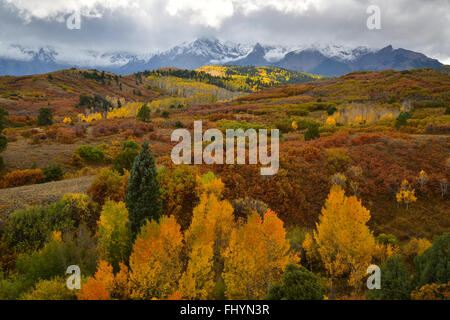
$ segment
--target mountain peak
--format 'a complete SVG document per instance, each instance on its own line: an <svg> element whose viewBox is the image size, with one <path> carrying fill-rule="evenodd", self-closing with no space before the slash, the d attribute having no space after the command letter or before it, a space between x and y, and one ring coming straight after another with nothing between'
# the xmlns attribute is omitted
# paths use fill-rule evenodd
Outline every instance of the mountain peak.
<svg viewBox="0 0 450 320"><path fill-rule="evenodd" d="M124 74L128 74L165 67L173 67L185 69L195 69L207 65L267 66L280 67L293 70L329 76L339 76L356 70L383 70L387 69L400 70L423 67L428 68L440 69L442 64L419 53L401 49L394 49L391 44L380 50L371 49L366 47L349 47L329 44L321 45L317 44L298 46L265 45L260 43L243 45L238 43L228 42L223 42L213 37L201 37L193 41L183 43L163 52L145 55L122 52L98 52L82 50L75 52L68 50L45 47L32 49L16 46L3 47L0 53L0 75L8 74L13 75L38 74L72 67L91 68Z"/></svg>

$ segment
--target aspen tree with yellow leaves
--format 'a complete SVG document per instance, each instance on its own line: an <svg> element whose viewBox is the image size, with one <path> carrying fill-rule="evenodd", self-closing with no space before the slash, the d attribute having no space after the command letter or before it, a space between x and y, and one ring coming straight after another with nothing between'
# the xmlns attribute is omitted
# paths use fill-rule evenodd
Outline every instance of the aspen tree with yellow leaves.
<svg viewBox="0 0 450 320"><path fill-rule="evenodd" d="M348 284L354 288L356 294L363 283L362 279L365 276L367 267L370 265L373 255L375 247L375 240L367 224L370 219L370 212L362 206L361 201L354 196L347 197L343 189L336 185L333 186L322 210L319 221L316 225L317 230L314 233L314 239L317 244L317 250L323 264L328 274L330 281L330 293L333 297L334 290L333 285L335 281L344 276L348 277Z"/></svg>
<svg viewBox="0 0 450 320"><path fill-rule="evenodd" d="M409 204L413 203L417 201L417 197L415 195L415 190L410 186L408 181L404 180L401 185L400 189L396 195L397 202L400 203L404 203L406 207L406 210L410 209L409 208Z"/></svg>
<svg viewBox="0 0 450 320"><path fill-rule="evenodd" d="M176 291L176 286L181 275L182 267L181 253L183 248L183 236L177 223L175 217L162 216L159 222L147 220L135 242L133 248L130 258L130 276L131 298L136 299L165 299Z"/></svg>
<svg viewBox="0 0 450 320"><path fill-rule="evenodd" d="M209 253L207 247L212 245L213 271L213 278L217 281L223 269L223 256L228 246L230 237L234 224L233 208L228 201L219 201L215 193L208 194L204 193L201 197L199 205L194 209L192 221L191 225L185 234L187 250L190 252L191 258L195 258L199 250ZM197 246L202 246L202 249L197 248ZM206 260L205 263L210 266Z"/></svg>
<svg viewBox="0 0 450 320"><path fill-rule="evenodd" d="M241 226L232 230L229 246L225 253L225 266L223 276L226 286L226 296L230 299L260 299L264 297L272 284L280 281L285 268L288 263L298 263L299 259L295 254L290 251L290 244L286 237L286 233L282 222L273 211L268 210L262 217L256 212L249 216L247 222Z"/></svg>

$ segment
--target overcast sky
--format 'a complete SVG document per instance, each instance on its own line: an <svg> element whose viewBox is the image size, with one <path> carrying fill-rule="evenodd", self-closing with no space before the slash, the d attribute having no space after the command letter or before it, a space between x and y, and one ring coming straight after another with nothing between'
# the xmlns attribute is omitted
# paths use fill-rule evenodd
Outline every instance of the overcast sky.
<svg viewBox="0 0 450 320"><path fill-rule="evenodd" d="M391 44L396 48L401 47L421 52L450 65L450 0L301 0L0 0L0 50L10 43L28 46L51 46L69 48L74 55L80 49L111 51L152 52L169 48L180 43L204 36L244 43L282 44L295 46L316 43L355 46L363 45L378 48ZM365 24L369 15L365 11L370 4L378 5L381 10L381 30L369 30ZM66 19L77 10L82 14L81 30L71 30L66 27Z"/></svg>

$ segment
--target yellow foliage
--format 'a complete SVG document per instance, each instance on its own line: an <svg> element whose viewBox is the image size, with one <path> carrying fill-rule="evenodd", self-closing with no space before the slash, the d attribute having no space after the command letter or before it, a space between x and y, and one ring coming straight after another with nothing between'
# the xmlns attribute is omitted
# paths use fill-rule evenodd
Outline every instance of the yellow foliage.
<svg viewBox="0 0 450 320"><path fill-rule="evenodd" d="M349 284L357 290L361 285L361 280L365 275L366 269L370 265L375 246L375 241L372 233L369 229L367 223L370 219L370 213L355 196L347 197L343 189L336 185L333 186L320 215L319 221L316 225L317 229L314 233L314 238L317 244L317 250L331 280L350 273Z"/></svg>
<svg viewBox="0 0 450 320"><path fill-rule="evenodd" d="M148 221L141 231L134 244L132 253L130 257L130 267L131 297L135 299L163 299L172 294L181 275L182 268L181 253L183 246L183 236L177 223L175 217L162 216L159 223L155 221Z"/></svg>
<svg viewBox="0 0 450 320"><path fill-rule="evenodd" d="M282 222L273 211L268 210L265 214L263 218L256 212L249 216L247 223L238 228L232 230L229 246L225 253L225 265L223 276L226 286L226 296L230 299L261 299L267 292L270 285L280 281L283 272L285 267L288 263L299 263L299 258L290 251L290 244L286 237L286 233Z"/></svg>
<svg viewBox="0 0 450 320"><path fill-rule="evenodd" d="M179 291L182 297L191 300L204 300L210 297L215 285L214 278L214 272L213 268L214 260L214 252L213 248L214 242L211 241L203 244L195 244L190 253L187 269L183 274L180 280L179 287Z"/></svg>
<svg viewBox="0 0 450 320"><path fill-rule="evenodd" d="M201 196L199 205L194 208L192 220L190 227L185 233L186 243L188 250L194 250L197 245L209 246L211 242L213 243L214 265L215 276L219 276L223 266L223 255L228 245L230 237L234 224L233 208L228 201L219 201L215 193L209 195L205 193Z"/></svg>
<svg viewBox="0 0 450 320"><path fill-rule="evenodd" d="M78 117L80 122L85 122L89 123L93 121L102 120L103 118L102 114L100 113L92 113L94 114L82 115L84 114L79 114Z"/></svg>
<svg viewBox="0 0 450 320"><path fill-rule="evenodd" d="M407 211L409 207L409 204L414 203L417 199L415 195L415 190L411 188L408 181L404 179L401 186L399 191L396 195L397 202L400 203L404 203L406 206Z"/></svg>
<svg viewBox="0 0 450 320"><path fill-rule="evenodd" d="M197 194L199 197L203 194L215 194L217 198L221 198L224 188L224 184L221 180L220 178L215 177L215 176L212 172L208 172L208 173L201 176L197 176L196 178L197 186L196 190Z"/></svg>
<svg viewBox="0 0 450 320"><path fill-rule="evenodd" d="M129 255L129 250L131 239L131 233L129 227L128 211L123 202L116 203L108 199L102 209L102 210L98 224L98 248L100 257L115 267L117 271L120 262L125 262Z"/></svg>
<svg viewBox="0 0 450 320"><path fill-rule="evenodd" d="M336 125L336 121L333 116L329 116L326 121L326 124L330 126L334 126Z"/></svg>

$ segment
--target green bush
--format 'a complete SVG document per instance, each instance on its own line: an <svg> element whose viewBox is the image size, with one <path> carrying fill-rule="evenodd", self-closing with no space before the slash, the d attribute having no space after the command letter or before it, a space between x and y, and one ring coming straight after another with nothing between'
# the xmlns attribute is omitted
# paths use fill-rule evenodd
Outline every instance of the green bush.
<svg viewBox="0 0 450 320"><path fill-rule="evenodd" d="M38 282L33 289L21 296L21 300L76 300L76 296L75 291L67 288L66 279L58 277L51 280L43 280Z"/></svg>
<svg viewBox="0 0 450 320"><path fill-rule="evenodd" d="M19 299L22 294L27 291L32 287L32 282L26 279L27 278L23 275L15 273L11 274L8 277L0 271L0 300L15 300Z"/></svg>
<svg viewBox="0 0 450 320"><path fill-rule="evenodd" d="M411 116L409 112L401 112L397 118L396 119L395 126L398 130L401 126L405 126L409 123L407 122L411 117Z"/></svg>
<svg viewBox="0 0 450 320"><path fill-rule="evenodd" d="M61 166L58 164L53 164L55 165L50 165L44 168L43 171L43 172L45 176L45 180L46 182L53 181L57 181L62 179L64 174L64 173Z"/></svg>
<svg viewBox="0 0 450 320"><path fill-rule="evenodd" d="M417 256L414 260L416 273L415 280L415 285L420 287L426 284L443 284L448 282L450 278L450 232L448 232L434 238L432 246L425 251L421 256Z"/></svg>
<svg viewBox="0 0 450 320"><path fill-rule="evenodd" d="M123 142L123 149L127 149L128 148L132 149L139 150L140 146L136 141L132 140L128 140Z"/></svg>
<svg viewBox="0 0 450 320"><path fill-rule="evenodd" d="M319 125L315 124L310 124L307 129L307 130L304 135L305 140L308 141L315 139L320 137L319 129Z"/></svg>
<svg viewBox="0 0 450 320"><path fill-rule="evenodd" d="M391 300L396 299L406 300L410 298L411 288L412 290L409 272L401 258L397 255L394 255L387 260L381 267L381 289L375 289L371 290L367 293L367 297L373 299Z"/></svg>
<svg viewBox="0 0 450 320"><path fill-rule="evenodd" d="M12 213L5 229L5 239L8 245L12 247L19 252L29 252L41 248L49 237L52 231L72 229L75 223L71 218L63 214L64 210L64 203L58 202L46 207L42 207L36 206L16 211Z"/></svg>
<svg viewBox="0 0 450 320"><path fill-rule="evenodd" d="M139 144L133 140L128 140L123 143L123 149L113 160L113 169L120 173L120 174L124 174L124 170L130 171L133 165L134 160L139 153Z"/></svg>
<svg viewBox="0 0 450 320"><path fill-rule="evenodd" d="M171 116L170 115L169 111L165 110L164 110L161 115L162 117L167 119Z"/></svg>
<svg viewBox="0 0 450 320"><path fill-rule="evenodd" d="M41 108L40 107L39 112L37 119L37 125L40 126L45 126L52 125L53 123L53 116L50 108Z"/></svg>
<svg viewBox="0 0 450 320"><path fill-rule="evenodd" d="M20 273L25 275L27 279L33 283L43 280L49 280L58 277L65 276L67 268L71 265L78 265L82 271L84 276L90 276L95 273L98 260L96 243L89 230L83 224L76 232L60 233L54 233L51 239L41 250L28 254L20 254L17 260L16 268Z"/></svg>
<svg viewBox="0 0 450 320"><path fill-rule="evenodd" d="M324 296L327 291L321 279L316 275L302 266L297 266L289 263L286 267L281 283L278 283L271 286L268 293L264 299L269 300L323 300Z"/></svg>
<svg viewBox="0 0 450 320"><path fill-rule="evenodd" d="M103 150L97 147L87 145L83 145L78 147L75 152L82 158L87 161L92 162L100 162L104 160L105 156L105 154Z"/></svg>

